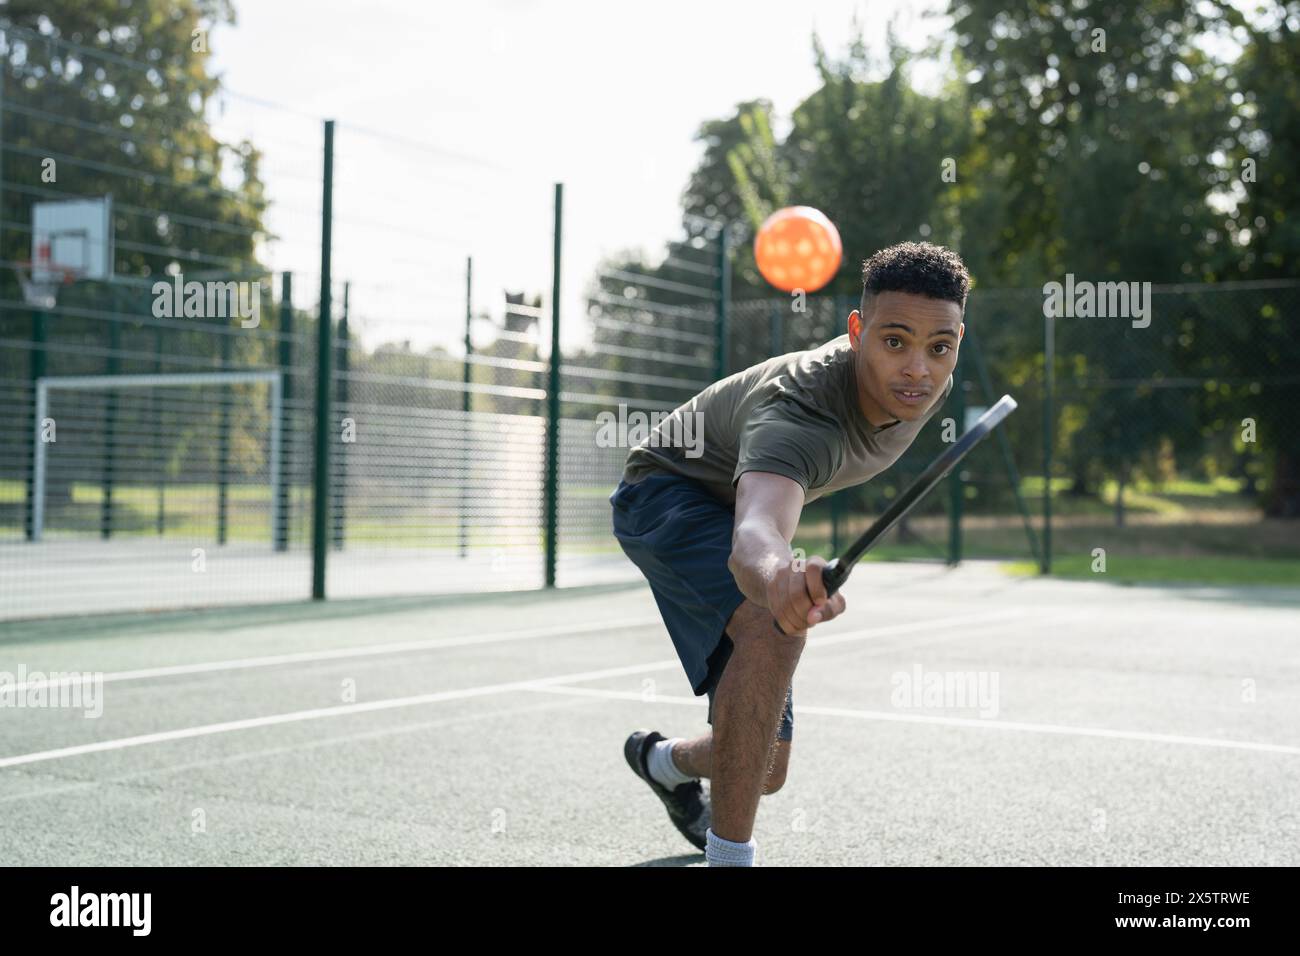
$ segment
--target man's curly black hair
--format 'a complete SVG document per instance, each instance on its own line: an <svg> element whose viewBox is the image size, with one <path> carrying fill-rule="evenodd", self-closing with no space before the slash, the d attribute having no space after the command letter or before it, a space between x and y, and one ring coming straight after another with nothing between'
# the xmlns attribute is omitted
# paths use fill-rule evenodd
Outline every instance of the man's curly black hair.
<svg viewBox="0 0 1300 956"><path fill-rule="evenodd" d="M926 242L903 242L880 250L864 261L862 270L863 286L862 304L865 312L868 296L887 291L899 291L955 303L963 308L970 286L970 277L960 257L950 249Z"/></svg>

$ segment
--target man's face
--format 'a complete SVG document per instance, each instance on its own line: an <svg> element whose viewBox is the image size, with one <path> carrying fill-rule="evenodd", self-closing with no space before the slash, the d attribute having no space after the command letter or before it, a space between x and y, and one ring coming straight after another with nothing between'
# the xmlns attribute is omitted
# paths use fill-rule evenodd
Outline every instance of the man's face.
<svg viewBox="0 0 1300 956"><path fill-rule="evenodd" d="M959 343L964 331L961 307L955 303L903 292L889 291L867 296L865 316L855 310L848 316L848 329L852 348L856 354L859 406L872 425L882 425L895 420L913 421L923 417L936 402L956 364Z"/></svg>

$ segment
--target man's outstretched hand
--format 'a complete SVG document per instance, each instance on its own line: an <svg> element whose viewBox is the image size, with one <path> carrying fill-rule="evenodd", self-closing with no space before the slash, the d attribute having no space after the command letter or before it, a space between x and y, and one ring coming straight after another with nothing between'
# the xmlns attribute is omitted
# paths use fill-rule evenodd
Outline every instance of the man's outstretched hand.
<svg viewBox="0 0 1300 956"><path fill-rule="evenodd" d="M813 556L804 561L793 561L787 566L779 568L767 585L767 601L776 623L783 633L792 636L804 636L808 628L830 620L844 612L846 605L844 597L840 591L828 597L821 570L828 564L824 558Z"/></svg>

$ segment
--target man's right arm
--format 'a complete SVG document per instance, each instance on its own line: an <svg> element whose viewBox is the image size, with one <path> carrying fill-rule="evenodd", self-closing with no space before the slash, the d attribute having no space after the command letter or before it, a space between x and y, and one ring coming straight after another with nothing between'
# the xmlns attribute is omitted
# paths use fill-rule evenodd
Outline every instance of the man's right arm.
<svg viewBox="0 0 1300 956"><path fill-rule="evenodd" d="M747 471L738 480L732 550L728 565L742 593L753 602L772 611L773 616L787 634L803 633L811 626L834 617L844 610L844 598L838 594L828 600L820 572L826 563L821 557L808 558L806 568L794 570L791 544L804 502L804 490L798 482L784 476L760 471Z"/></svg>

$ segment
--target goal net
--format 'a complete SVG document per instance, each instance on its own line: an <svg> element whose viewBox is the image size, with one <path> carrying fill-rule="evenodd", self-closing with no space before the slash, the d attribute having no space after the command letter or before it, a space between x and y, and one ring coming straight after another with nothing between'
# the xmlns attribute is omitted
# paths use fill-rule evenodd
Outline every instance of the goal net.
<svg viewBox="0 0 1300 956"><path fill-rule="evenodd" d="M120 534L181 534L194 537L284 543L283 517L289 491L282 485L282 383L277 371L43 377L36 382L32 445L31 539L53 532L108 538Z"/></svg>

